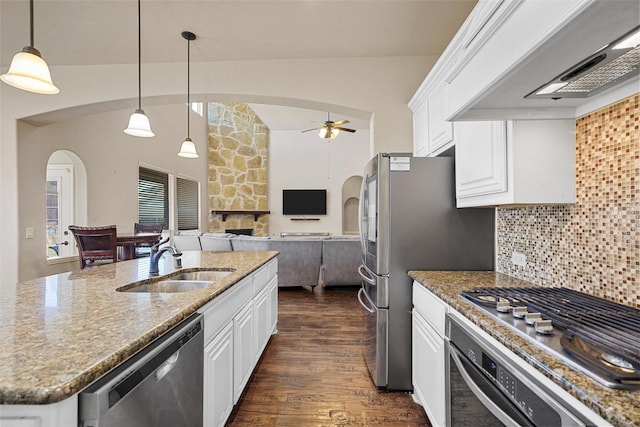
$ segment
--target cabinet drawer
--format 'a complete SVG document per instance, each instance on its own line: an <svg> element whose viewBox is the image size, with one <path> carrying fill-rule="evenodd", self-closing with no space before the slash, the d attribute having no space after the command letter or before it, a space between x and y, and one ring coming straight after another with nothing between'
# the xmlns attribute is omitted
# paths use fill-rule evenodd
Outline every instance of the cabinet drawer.
<svg viewBox="0 0 640 427"><path fill-rule="evenodd" d="M227 324L244 305L252 299L253 294L252 281L252 277L247 277L219 296L198 311L204 314L204 339L205 345L210 341L220 328Z"/></svg>
<svg viewBox="0 0 640 427"><path fill-rule="evenodd" d="M265 287L269 280L269 269L267 265L264 265L254 273L253 278L253 294L254 296L258 294Z"/></svg>
<svg viewBox="0 0 640 427"><path fill-rule="evenodd" d="M441 299L418 283L414 281L413 286L413 306L435 331L443 338L445 334L445 316L448 310L448 305L441 300Z"/></svg>

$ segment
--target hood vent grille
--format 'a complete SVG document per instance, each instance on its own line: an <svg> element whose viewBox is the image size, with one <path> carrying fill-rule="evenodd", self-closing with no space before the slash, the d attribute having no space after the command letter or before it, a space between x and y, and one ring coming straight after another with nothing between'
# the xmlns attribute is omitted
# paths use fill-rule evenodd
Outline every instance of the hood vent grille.
<svg viewBox="0 0 640 427"><path fill-rule="evenodd" d="M600 92L628 79L640 74L640 45L624 49L616 48L620 41L639 31L640 26L615 41L546 84L524 97L530 99L586 98Z"/></svg>

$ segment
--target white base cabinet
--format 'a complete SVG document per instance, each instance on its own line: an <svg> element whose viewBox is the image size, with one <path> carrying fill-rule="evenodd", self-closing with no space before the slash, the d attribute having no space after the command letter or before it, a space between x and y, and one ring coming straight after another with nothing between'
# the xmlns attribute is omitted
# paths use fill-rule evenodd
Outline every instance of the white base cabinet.
<svg viewBox="0 0 640 427"><path fill-rule="evenodd" d="M414 308L412 314L412 380L415 396L418 402L422 404L432 425L436 427L447 425L446 401L446 360L444 330L444 324L447 307L441 300L419 284L413 283L413 294Z"/></svg>
<svg viewBox="0 0 640 427"><path fill-rule="evenodd" d="M215 337L204 349L204 369L203 392L206 397L204 401L204 420L208 420L205 425L218 426L223 426L231 413L234 406L234 386L233 357L234 353L233 340L233 324L230 323L219 333Z"/></svg>
<svg viewBox="0 0 640 427"><path fill-rule="evenodd" d="M238 401L271 335L276 332L277 318L277 259L274 259L203 307L199 312L204 313L204 344L205 348L204 369L204 427L224 426L235 405Z"/></svg>
<svg viewBox="0 0 640 427"><path fill-rule="evenodd" d="M65 427L78 425L78 400L77 395L75 395L58 403L42 405L0 405L0 427Z"/></svg>

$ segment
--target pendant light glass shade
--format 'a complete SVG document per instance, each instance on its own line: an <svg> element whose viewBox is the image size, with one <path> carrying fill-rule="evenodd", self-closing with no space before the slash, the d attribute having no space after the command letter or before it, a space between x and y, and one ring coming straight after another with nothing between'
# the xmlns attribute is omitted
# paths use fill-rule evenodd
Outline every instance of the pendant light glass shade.
<svg viewBox="0 0 640 427"><path fill-rule="evenodd" d="M196 150L195 144L192 141L189 137L187 137L182 144L178 156L186 158L198 158L199 156Z"/></svg>
<svg viewBox="0 0 640 427"><path fill-rule="evenodd" d="M149 120L142 109L136 109L134 113L130 117L129 121L128 126L124 131L128 135L139 137L151 137L156 136L151 129Z"/></svg>
<svg viewBox="0 0 640 427"><path fill-rule="evenodd" d="M34 48L33 38L33 0L30 0L30 45L24 47L22 51L15 54L10 65L8 72L0 76L0 80L16 88L27 91L40 94L55 94L59 93L59 89L53 84L48 66L37 49Z"/></svg>
<svg viewBox="0 0 640 427"><path fill-rule="evenodd" d="M138 0L138 107L130 117L128 127L124 131L126 134L137 137L154 137L155 135L151 129L150 122L141 107L141 23L140 0Z"/></svg>
<svg viewBox="0 0 640 427"><path fill-rule="evenodd" d="M190 42L196 39L196 35L193 32L185 31L181 33L183 38L187 40L187 101L186 105L187 111L187 136L181 146L178 156L186 158L199 158L195 145L190 137L190 111L191 107L190 98Z"/></svg>

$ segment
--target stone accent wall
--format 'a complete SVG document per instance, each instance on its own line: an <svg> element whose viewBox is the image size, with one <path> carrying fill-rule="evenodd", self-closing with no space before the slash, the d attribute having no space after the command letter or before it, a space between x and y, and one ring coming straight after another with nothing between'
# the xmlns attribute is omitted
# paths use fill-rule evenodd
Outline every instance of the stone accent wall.
<svg viewBox="0 0 640 427"><path fill-rule="evenodd" d="M498 208L497 236L498 246L497 271L546 286L561 286L577 290L628 305L640 308L640 176L640 93L576 120L576 205ZM527 255L526 267L512 265L511 255L514 250Z"/></svg>
<svg viewBox="0 0 640 427"><path fill-rule="evenodd" d="M211 110L216 114L209 114L208 181L209 212L213 210L267 210L267 180L268 128L247 104L226 104L216 103ZM261 215L256 222L253 215L229 215L224 222L222 216L209 214L208 231L213 232L223 232L227 229L238 229L253 228L255 236L268 236L268 215Z"/></svg>

